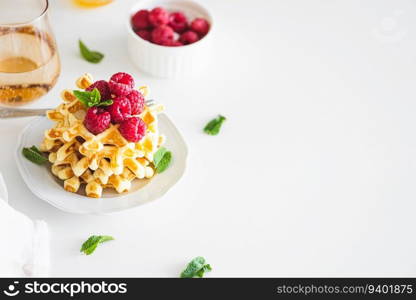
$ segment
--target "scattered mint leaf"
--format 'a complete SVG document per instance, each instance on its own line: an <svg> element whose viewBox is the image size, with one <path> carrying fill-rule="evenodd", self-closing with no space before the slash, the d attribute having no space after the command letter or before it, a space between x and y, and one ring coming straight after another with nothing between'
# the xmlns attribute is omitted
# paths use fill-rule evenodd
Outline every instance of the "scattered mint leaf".
<svg viewBox="0 0 416 300"><path fill-rule="evenodd" d="M197 277L202 278L205 272L208 272L212 270L211 266L208 264L206 265L204 265L202 269L199 270L196 274Z"/></svg>
<svg viewBox="0 0 416 300"><path fill-rule="evenodd" d="M211 268L210 264L206 264L206 266L205 264L203 268L205 272L213 271L212 270L212 266Z"/></svg>
<svg viewBox="0 0 416 300"><path fill-rule="evenodd" d="M202 278L203 277L205 272L208 272L212 270L211 266L209 264L205 264L205 259L202 257L196 257L188 264L185 270L181 273L180 277L183 278L191 278L198 277Z"/></svg>
<svg viewBox="0 0 416 300"><path fill-rule="evenodd" d="M219 132L221 128L222 124L226 119L224 116L220 115L218 117L212 120L205 126L204 131L206 133L210 135L217 135Z"/></svg>
<svg viewBox="0 0 416 300"><path fill-rule="evenodd" d="M160 147L154 155L153 161L154 161L155 166L157 166L167 151L167 149L163 147Z"/></svg>
<svg viewBox="0 0 416 300"><path fill-rule="evenodd" d="M163 156L160 160L158 164L156 166L156 171L159 173L161 173L165 171L169 166L172 159L172 154L170 151L166 151Z"/></svg>
<svg viewBox="0 0 416 300"><path fill-rule="evenodd" d="M90 50L80 39L79 42L79 46L80 52L83 58L89 62L94 63L98 63L102 60L104 56L102 53L95 51Z"/></svg>
<svg viewBox="0 0 416 300"><path fill-rule="evenodd" d="M33 146L30 148L23 148L22 151L23 156L32 162L36 164L41 165L47 162L49 160L44 156L43 156L42 152L35 147L37 146Z"/></svg>
<svg viewBox="0 0 416 300"><path fill-rule="evenodd" d="M112 240L114 240L115 239L111 236L101 235L98 236L95 235L91 236L83 243L81 249L79 250L87 255L89 255L93 253L99 244Z"/></svg>
<svg viewBox="0 0 416 300"><path fill-rule="evenodd" d="M165 148L163 147L162 147L158 149L158 150L154 155L153 159L153 163L158 173L161 173L167 169L170 164L172 157L172 153Z"/></svg>
<svg viewBox="0 0 416 300"><path fill-rule="evenodd" d="M33 151L34 151L43 156L43 154L34 144L33 146L29 148Z"/></svg>
<svg viewBox="0 0 416 300"><path fill-rule="evenodd" d="M99 91L96 87L91 91L82 91L74 90L73 92L80 102L84 104L86 107L101 106L107 106L112 104L113 102L111 99L103 101L101 101L101 96Z"/></svg>

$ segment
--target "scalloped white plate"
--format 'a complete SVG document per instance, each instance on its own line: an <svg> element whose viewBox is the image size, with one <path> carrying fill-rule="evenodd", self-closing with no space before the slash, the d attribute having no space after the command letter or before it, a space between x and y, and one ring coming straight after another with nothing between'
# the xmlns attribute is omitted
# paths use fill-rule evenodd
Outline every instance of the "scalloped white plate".
<svg viewBox="0 0 416 300"><path fill-rule="evenodd" d="M188 151L186 144L181 134L166 114L159 114L159 130L167 137L166 146L172 153L173 157L171 164L167 170L160 174L156 174L151 180L134 180L130 192L119 194L115 192L107 191L103 193L103 197L99 199L86 197L85 195L70 193L63 189L63 185L50 171L50 166L39 166L27 160L22 154L22 148L40 144L43 138L44 131L52 127L52 122L46 118L42 117L35 119L28 124L22 132L19 137L15 155L18 168L25 182L29 188L36 196L61 210L71 213L82 214L106 214L126 210L143 204L161 197L183 176L186 166Z"/></svg>

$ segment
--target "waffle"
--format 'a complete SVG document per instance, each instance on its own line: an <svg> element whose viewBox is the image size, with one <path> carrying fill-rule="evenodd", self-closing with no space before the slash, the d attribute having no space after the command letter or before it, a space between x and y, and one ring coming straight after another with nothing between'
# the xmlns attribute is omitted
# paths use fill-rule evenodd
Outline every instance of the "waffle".
<svg viewBox="0 0 416 300"><path fill-rule="evenodd" d="M119 132L118 125L113 125L98 135L91 134L82 123L86 113L86 109L70 90L64 90L61 94L63 102L55 109L47 112L47 117L54 122L54 126L45 132L43 141L40 146L40 150L47 153L51 166L51 173L62 181L64 189L73 193L82 193L82 187L87 197L101 198L104 189L113 189L119 193L130 191L133 180L141 180L150 178L154 176L153 155L164 142L166 138L158 132L158 122L157 115L164 109L162 105L145 106L144 110L140 116L147 125L146 135L137 143L128 142ZM78 88L85 89L94 82L90 74L86 74L76 81ZM148 93L147 87L138 88L146 97Z"/></svg>

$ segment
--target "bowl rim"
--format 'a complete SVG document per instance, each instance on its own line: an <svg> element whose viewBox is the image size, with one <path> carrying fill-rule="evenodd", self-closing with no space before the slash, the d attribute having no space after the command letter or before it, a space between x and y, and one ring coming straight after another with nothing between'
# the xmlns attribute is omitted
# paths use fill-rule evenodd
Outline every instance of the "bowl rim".
<svg viewBox="0 0 416 300"><path fill-rule="evenodd" d="M204 41L212 36L214 20L209 10L198 1L186 0L165 0L169 2L174 2L189 3L196 6L200 9L203 10L207 17L210 24L210 28L207 34L202 38L196 42L191 44L173 47L165 46L152 43L142 38L135 33L131 25L131 18L135 12L137 12L143 4L147 2L151 3L153 0L142 0L137 2L132 6L131 6L127 15L127 19L126 23L128 33L133 36L134 40L139 42L149 47L153 47L156 49L170 49L166 51L180 51L186 49L191 49L199 46L205 43Z"/></svg>

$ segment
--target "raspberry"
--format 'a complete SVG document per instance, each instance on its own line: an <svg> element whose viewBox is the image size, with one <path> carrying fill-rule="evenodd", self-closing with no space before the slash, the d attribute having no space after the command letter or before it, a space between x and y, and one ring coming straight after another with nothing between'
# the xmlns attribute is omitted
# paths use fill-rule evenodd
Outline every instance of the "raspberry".
<svg viewBox="0 0 416 300"><path fill-rule="evenodd" d="M141 119L137 117L133 117L127 119L120 124L119 128L118 128L122 136L128 141L137 143L138 142L145 136L147 127L145 122Z"/></svg>
<svg viewBox="0 0 416 300"><path fill-rule="evenodd" d="M206 36L205 35L208 33L210 26L206 19L201 18L197 18L193 20L190 26L191 29L200 35L200 37Z"/></svg>
<svg viewBox="0 0 416 300"><path fill-rule="evenodd" d="M148 19L149 19L150 24L156 27L157 26L165 25L168 24L169 20L169 14L164 8L160 7L156 7L150 11Z"/></svg>
<svg viewBox="0 0 416 300"><path fill-rule="evenodd" d="M95 135L96 135L104 131L110 126L110 122L111 118L110 113L101 108L97 107L92 107L87 110L87 112L84 120L84 124L88 131L89 131Z"/></svg>
<svg viewBox="0 0 416 300"><path fill-rule="evenodd" d="M111 76L109 83L109 85L111 93L117 96L124 96L128 94L134 87L134 80L131 75L130 75L126 73L120 72Z"/></svg>
<svg viewBox="0 0 416 300"><path fill-rule="evenodd" d="M119 123L130 117L131 113L131 109L130 102L127 98L123 96L119 96L113 100L113 104L107 107L107 111L110 113L111 117L111 121L114 123Z"/></svg>
<svg viewBox="0 0 416 300"><path fill-rule="evenodd" d="M86 91L91 91L95 88L97 88L100 93L101 97L101 100L106 100L111 99L111 95L109 86L107 82L103 80L100 80L95 82L86 89Z"/></svg>
<svg viewBox="0 0 416 300"><path fill-rule="evenodd" d="M151 37L151 32L148 30L143 29L141 30L136 31L136 34L142 38L143 39L147 41L150 41Z"/></svg>
<svg viewBox="0 0 416 300"><path fill-rule="evenodd" d="M149 11L147 10L140 10L135 14L134 14L131 20L132 26L134 30L147 29L151 27L151 25L148 18L149 14Z"/></svg>
<svg viewBox="0 0 416 300"><path fill-rule="evenodd" d="M169 43L164 46L176 47L179 46L183 46L183 43L179 42L181 41L174 40Z"/></svg>
<svg viewBox="0 0 416 300"><path fill-rule="evenodd" d="M180 33L184 32L187 28L188 26L188 22L186 17L183 13L179 12L175 12L175 13L170 14L169 19L169 24L175 32Z"/></svg>
<svg viewBox="0 0 416 300"><path fill-rule="evenodd" d="M186 45L194 43L199 40L199 38L198 34L193 31L189 30L182 34L181 35L179 39L179 41Z"/></svg>
<svg viewBox="0 0 416 300"><path fill-rule="evenodd" d="M138 91L137 90L133 90L126 96L130 103L131 109L131 115L137 115L143 112L144 108L144 104L145 100L143 95Z"/></svg>
<svg viewBox="0 0 416 300"><path fill-rule="evenodd" d="M152 42L153 42L160 45L166 45L173 41L174 36L174 32L172 28L171 27L166 25L162 25L162 26L157 27L151 32Z"/></svg>

